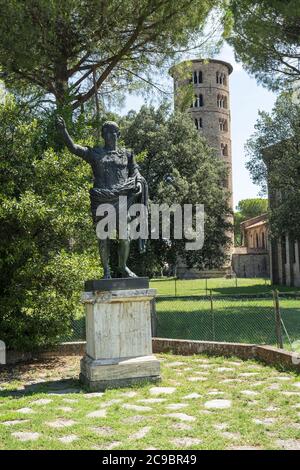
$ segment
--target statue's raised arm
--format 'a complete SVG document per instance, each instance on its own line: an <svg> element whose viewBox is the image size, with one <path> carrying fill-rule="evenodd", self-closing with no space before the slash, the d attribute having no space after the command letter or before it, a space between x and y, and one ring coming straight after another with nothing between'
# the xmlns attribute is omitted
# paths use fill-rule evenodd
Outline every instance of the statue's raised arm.
<svg viewBox="0 0 300 470"><path fill-rule="evenodd" d="M64 120L61 116L57 116L57 126L63 137L65 143L70 152L82 158L87 161L89 161L89 149L86 147L81 146L73 142L73 141L67 130L66 125Z"/></svg>

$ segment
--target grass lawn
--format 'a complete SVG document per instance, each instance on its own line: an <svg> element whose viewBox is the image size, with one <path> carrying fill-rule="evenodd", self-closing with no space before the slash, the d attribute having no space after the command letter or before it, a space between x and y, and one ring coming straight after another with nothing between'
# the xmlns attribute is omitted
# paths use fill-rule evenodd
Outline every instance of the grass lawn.
<svg viewBox="0 0 300 470"><path fill-rule="evenodd" d="M178 296L201 295L209 295L210 291L214 294L256 294L270 292L276 288L281 292L300 291L300 288L281 286L271 286L270 280L262 278L247 278L225 279L227 278L195 279L186 280L178 279L175 283L175 278L166 278L164 279L155 279L151 280L150 285L152 288L156 288L158 295L169 295L173 296L177 294Z"/></svg>
<svg viewBox="0 0 300 470"><path fill-rule="evenodd" d="M40 363L15 366L0 373L0 449L161 449L237 449L241 448L266 449L300 449L300 378L292 373L279 371L252 361L242 361L238 359L210 358L203 356L175 356L157 355L161 362L162 370L162 381L157 384L144 383L133 387L106 391L102 394L85 392L78 383L79 361L78 357L58 358Z"/></svg>

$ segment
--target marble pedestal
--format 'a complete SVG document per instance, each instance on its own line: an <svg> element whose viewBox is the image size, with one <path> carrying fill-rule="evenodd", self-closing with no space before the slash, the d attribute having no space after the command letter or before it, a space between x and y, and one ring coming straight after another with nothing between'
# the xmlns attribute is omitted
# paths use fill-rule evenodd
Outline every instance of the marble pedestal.
<svg viewBox="0 0 300 470"><path fill-rule="evenodd" d="M159 362L152 353L151 317L150 302L155 296L156 290L147 288L132 288L124 289L124 282L114 280L113 286L100 280L102 289L107 285L109 289L85 292L82 300L85 305L86 317L86 333L87 339L86 354L81 360L81 368L80 379L90 390L99 391L109 388L125 386L145 380L156 381L160 379L160 366Z"/></svg>

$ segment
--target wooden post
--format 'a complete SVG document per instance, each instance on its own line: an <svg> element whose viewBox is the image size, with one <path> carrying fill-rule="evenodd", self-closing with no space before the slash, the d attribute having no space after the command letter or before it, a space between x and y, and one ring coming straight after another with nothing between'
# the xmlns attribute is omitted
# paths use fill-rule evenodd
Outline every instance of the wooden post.
<svg viewBox="0 0 300 470"><path fill-rule="evenodd" d="M278 290L274 290L273 293L274 304L275 318L275 326L276 332L277 344L279 348L283 349L282 329L281 328L281 317L279 299L279 295Z"/></svg>

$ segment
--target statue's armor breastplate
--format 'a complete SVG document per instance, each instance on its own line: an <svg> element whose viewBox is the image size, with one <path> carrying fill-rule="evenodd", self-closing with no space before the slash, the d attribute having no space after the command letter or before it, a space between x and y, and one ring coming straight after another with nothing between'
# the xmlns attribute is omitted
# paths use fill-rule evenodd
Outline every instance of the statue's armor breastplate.
<svg viewBox="0 0 300 470"><path fill-rule="evenodd" d="M94 176L94 188L103 188L110 189L116 185L125 182L128 178L128 160L126 151L120 150L112 151L108 152L102 149L99 151L93 151L91 164Z"/></svg>

